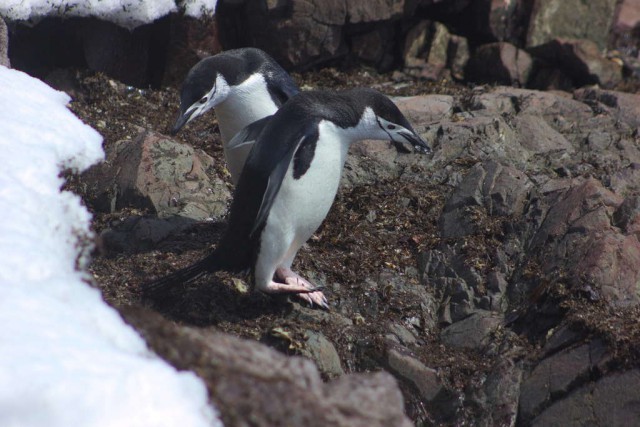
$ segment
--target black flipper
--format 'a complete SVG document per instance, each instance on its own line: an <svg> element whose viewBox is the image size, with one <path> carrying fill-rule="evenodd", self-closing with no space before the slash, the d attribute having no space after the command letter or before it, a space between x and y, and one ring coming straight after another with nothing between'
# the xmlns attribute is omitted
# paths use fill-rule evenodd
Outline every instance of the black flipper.
<svg viewBox="0 0 640 427"><path fill-rule="evenodd" d="M228 150L232 150L244 146L249 145L253 145L266 125L271 119L274 116L270 115L272 116L267 116L252 123L244 128L240 131L227 143L226 148Z"/></svg>

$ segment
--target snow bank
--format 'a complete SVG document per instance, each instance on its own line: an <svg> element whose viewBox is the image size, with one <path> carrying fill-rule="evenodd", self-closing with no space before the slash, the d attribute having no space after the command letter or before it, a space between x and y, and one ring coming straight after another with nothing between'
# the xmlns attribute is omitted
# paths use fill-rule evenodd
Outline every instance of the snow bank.
<svg viewBox="0 0 640 427"><path fill-rule="evenodd" d="M0 16L11 21L35 21L47 16L78 17L96 17L106 21L113 22L126 28L132 29L143 24L149 23L170 13L179 10L175 0L1 0L0 5ZM184 7L186 15L197 17L204 15L214 15L217 0L185 0L179 3Z"/></svg>
<svg viewBox="0 0 640 427"><path fill-rule="evenodd" d="M0 367L0 426L202 426L221 425L207 401L207 394L203 383L192 373L179 372L152 354L134 330L123 322L119 315L103 302L98 291L84 282L87 274L76 270L76 264L84 264L90 216L76 195L59 189L64 181L59 177L60 169L69 168L79 171L102 159L101 136L74 116L66 107L68 96L23 73L0 66L0 157L4 161L0 172Z"/></svg>

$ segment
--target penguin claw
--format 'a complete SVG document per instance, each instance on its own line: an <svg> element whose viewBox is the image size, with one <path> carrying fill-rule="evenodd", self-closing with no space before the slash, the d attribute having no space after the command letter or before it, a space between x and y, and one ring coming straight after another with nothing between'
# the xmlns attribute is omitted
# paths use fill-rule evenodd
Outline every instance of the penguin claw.
<svg viewBox="0 0 640 427"><path fill-rule="evenodd" d="M321 291L325 286L317 286L313 284L288 268L278 268L275 274L276 278L282 282L271 281L263 291L269 293L294 293L299 298L309 303L313 307L315 305L325 309L329 309L328 301Z"/></svg>

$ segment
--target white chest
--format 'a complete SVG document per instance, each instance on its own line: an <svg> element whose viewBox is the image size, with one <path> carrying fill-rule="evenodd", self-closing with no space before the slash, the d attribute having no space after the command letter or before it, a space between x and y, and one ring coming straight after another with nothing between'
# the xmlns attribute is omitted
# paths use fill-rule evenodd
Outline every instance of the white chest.
<svg viewBox="0 0 640 427"><path fill-rule="evenodd" d="M248 125L266 116L274 114L278 108L269 94L265 80L261 75L256 74L250 77L243 83L233 88L226 100L216 106L216 113L218 120L221 136L224 144L231 140L238 132Z"/></svg>
<svg viewBox="0 0 640 427"><path fill-rule="evenodd" d="M293 178L293 161L285 176L280 190L274 201L268 220L277 220L294 232L296 241L303 243L315 232L325 218L335 198L339 185L340 179L350 142L342 136L340 130L330 123L322 121L319 128L319 137L311 164L307 171L298 179Z"/></svg>

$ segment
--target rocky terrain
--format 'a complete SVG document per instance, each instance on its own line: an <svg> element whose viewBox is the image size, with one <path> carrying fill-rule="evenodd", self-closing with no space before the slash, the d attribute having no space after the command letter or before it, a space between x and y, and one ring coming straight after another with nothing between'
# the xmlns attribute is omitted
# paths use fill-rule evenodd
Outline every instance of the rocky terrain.
<svg viewBox="0 0 640 427"><path fill-rule="evenodd" d="M80 194L94 214L97 247L90 270L105 299L144 335L152 349L179 369L192 369L203 378L226 425L386 425L631 425L639 423L640 349L640 96L637 92L637 46L632 31L613 32L611 21L569 26L574 33L561 32L553 19L540 19L554 1L537 1L531 10L522 2L476 2L490 8L482 23L468 21L475 11L468 1L375 2L380 8L361 10L311 8L319 2L266 2L267 8L257 8L257 2L222 2L217 22L172 26L184 43L162 77L136 88L107 66L46 70L47 81L73 95L73 112L104 135L107 161L80 177L70 177L69 187ZM167 136L178 109L179 60L235 41L268 45L279 61L303 71L292 75L304 90L370 86L389 94L433 148L433 156L398 152L387 143L366 141L352 147L338 196L325 223L299 253L294 268L324 287L332 309L324 311L252 291L248 278L216 273L176 289L164 300L144 300L140 293L142 284L195 261L217 244L233 190L225 167L214 114L189 124L177 138ZM583 14L613 15L616 1L593 1ZM300 38L276 42L265 37L274 29ZM343 72L330 67L308 72L311 66L359 63ZM241 34L237 26L264 20L266 29L254 25ZM213 28L220 33L213 43L202 35ZM630 21L628 11L614 25ZM636 9L629 0L616 7Z"/></svg>

